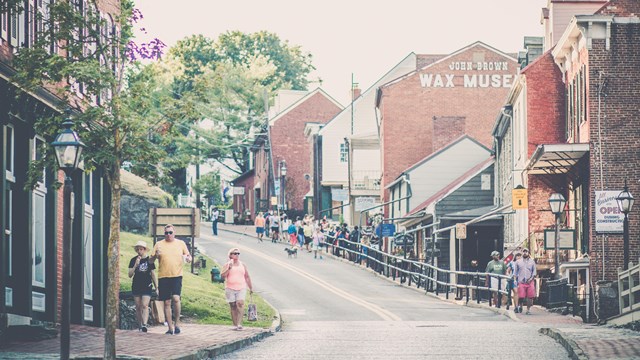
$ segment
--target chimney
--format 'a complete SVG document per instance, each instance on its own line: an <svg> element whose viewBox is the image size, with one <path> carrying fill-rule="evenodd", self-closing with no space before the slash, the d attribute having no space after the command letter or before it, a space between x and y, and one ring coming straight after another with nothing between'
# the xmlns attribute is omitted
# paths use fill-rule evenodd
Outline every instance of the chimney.
<svg viewBox="0 0 640 360"><path fill-rule="evenodd" d="M361 90L359 87L358 83L353 83L351 91L352 98L352 102L353 101L361 95Z"/></svg>

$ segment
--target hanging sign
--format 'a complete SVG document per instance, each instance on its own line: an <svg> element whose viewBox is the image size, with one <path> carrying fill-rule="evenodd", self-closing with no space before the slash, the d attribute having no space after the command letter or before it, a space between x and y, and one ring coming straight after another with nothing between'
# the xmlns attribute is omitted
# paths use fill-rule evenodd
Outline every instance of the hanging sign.
<svg viewBox="0 0 640 360"><path fill-rule="evenodd" d="M596 191L595 202L595 228L597 233L623 233L624 215L619 208L616 199L621 191L617 190L618 191Z"/></svg>

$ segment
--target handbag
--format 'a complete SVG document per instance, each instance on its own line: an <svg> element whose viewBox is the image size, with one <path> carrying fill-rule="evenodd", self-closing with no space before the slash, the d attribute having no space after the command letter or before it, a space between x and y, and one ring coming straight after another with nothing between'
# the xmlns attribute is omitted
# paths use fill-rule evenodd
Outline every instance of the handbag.
<svg viewBox="0 0 640 360"><path fill-rule="evenodd" d="M258 316L257 315L257 307L255 303L253 301L253 297L251 293L250 297L250 301L247 308L247 317L248 321L257 321Z"/></svg>

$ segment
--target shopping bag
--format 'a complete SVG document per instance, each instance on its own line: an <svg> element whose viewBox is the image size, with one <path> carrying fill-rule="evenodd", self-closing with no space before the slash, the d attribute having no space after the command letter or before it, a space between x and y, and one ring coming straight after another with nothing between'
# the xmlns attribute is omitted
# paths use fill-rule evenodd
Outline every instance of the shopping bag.
<svg viewBox="0 0 640 360"><path fill-rule="evenodd" d="M257 307L255 303L254 304L252 294L250 298L250 303L248 304L247 311L247 317L248 321L257 321Z"/></svg>

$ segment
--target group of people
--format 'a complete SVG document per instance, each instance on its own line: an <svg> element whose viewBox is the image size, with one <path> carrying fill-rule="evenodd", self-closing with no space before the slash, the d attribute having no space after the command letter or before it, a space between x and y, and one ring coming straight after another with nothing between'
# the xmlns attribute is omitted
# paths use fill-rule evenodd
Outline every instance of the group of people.
<svg viewBox="0 0 640 360"><path fill-rule="evenodd" d="M149 305L154 289L157 289L158 300L163 302L163 309L168 330L164 334L172 335L181 333L180 322L182 281L183 275L183 262L191 263L192 259L185 242L175 238L175 230L173 225L169 224L164 227L164 239L155 244L150 255L145 241L139 241L133 246L137 254L130 260L128 274L132 281L132 292L136 308L136 318L140 332L148 332ZM253 288L247 267L239 259L240 253L237 247L228 251L229 261L222 266L221 275L225 280L225 297L229 304L234 330L242 330L243 314L247 288L251 293ZM155 260L158 260L158 273L156 279L155 268Z"/></svg>
<svg viewBox="0 0 640 360"><path fill-rule="evenodd" d="M485 272L490 274L505 275L510 276L503 288L512 293L513 304L515 313L522 313L523 309L521 305L526 304L527 308L526 314L529 315L536 293L534 280L536 276L536 266L535 262L530 255L529 249L525 248L520 252L516 252L512 260L507 263L500 259L500 254L497 250L491 253L492 259L486 266ZM492 276L487 285L494 291L493 296L496 303L502 299L497 291L499 279Z"/></svg>

